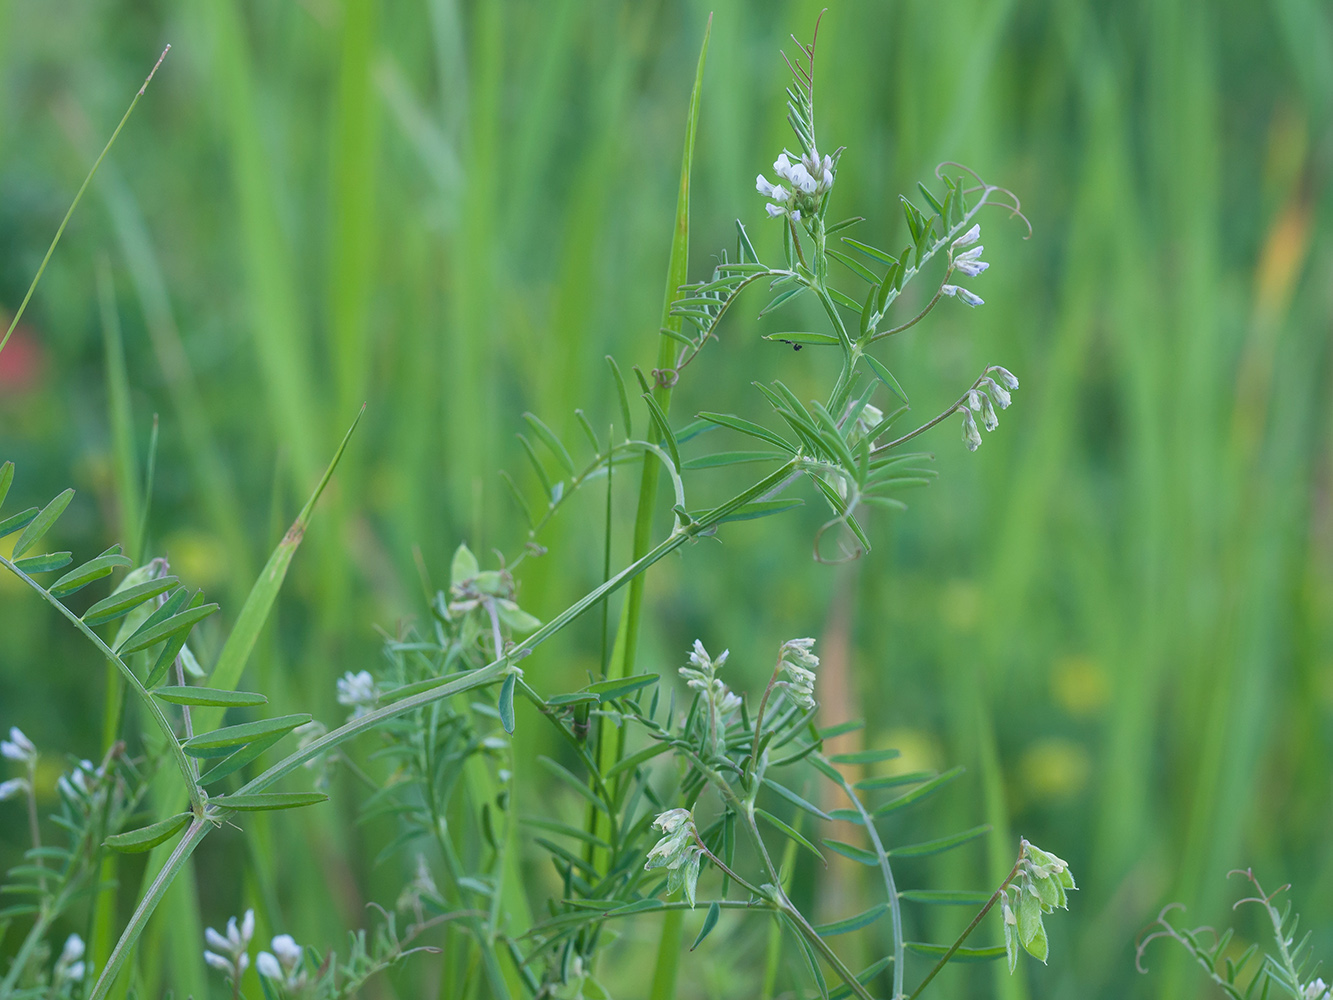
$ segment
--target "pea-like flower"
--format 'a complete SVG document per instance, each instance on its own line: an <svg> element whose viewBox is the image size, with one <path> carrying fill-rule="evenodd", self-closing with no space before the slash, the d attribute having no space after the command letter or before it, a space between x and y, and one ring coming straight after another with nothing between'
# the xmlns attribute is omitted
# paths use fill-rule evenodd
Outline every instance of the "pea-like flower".
<svg viewBox="0 0 1333 1000"><path fill-rule="evenodd" d="M811 652L815 640L811 638L789 639L780 649L780 668L786 679L778 682L776 686L782 688L793 703L808 711L815 707L814 691L815 671L819 664L819 658Z"/></svg>
<svg viewBox="0 0 1333 1000"><path fill-rule="evenodd" d="M225 935L210 927L205 929L205 940L208 946L203 955L206 964L224 973L234 982L238 982L249 966L248 948L256 927L253 909L246 911L239 924L234 916L228 920Z"/></svg>
<svg viewBox="0 0 1333 1000"><path fill-rule="evenodd" d="M963 415L963 441L971 452L981 445L981 438L973 412L980 413L985 431L994 431L998 425L997 407L1002 410L1007 408L1013 403L1010 391L1018 387L1018 379L1006 369L993 365L966 395L958 410Z"/></svg>
<svg viewBox="0 0 1333 1000"><path fill-rule="evenodd" d="M691 907L695 905L697 880L699 875L702 851L697 842L697 836L692 816L688 809L678 808L661 813L652 825L665 834L650 851L645 864L645 870L668 869L668 892L682 890Z"/></svg>
<svg viewBox="0 0 1333 1000"><path fill-rule="evenodd" d="M1316 978L1305 986L1301 993L1301 1000L1321 1000L1329 994L1331 988L1320 978Z"/></svg>
<svg viewBox="0 0 1333 1000"><path fill-rule="evenodd" d="M374 679L368 671L364 670L354 674L349 671L336 682L338 703L353 708L350 718L357 718L367 714L377 703L378 693Z"/></svg>
<svg viewBox="0 0 1333 1000"><path fill-rule="evenodd" d="M955 297L970 307L974 307L984 304L984 300L966 288L951 284L943 284L940 290L941 294L946 296Z"/></svg>
<svg viewBox="0 0 1333 1000"><path fill-rule="evenodd" d="M970 408L965 406L958 408L963 417L963 440L969 451L975 452L982 442L981 436Z"/></svg>
<svg viewBox="0 0 1333 1000"><path fill-rule="evenodd" d="M800 221L803 215L810 216L817 212L822 198L833 187L836 161L832 155L821 156L816 152L793 159L794 154L783 151L774 163L773 168L780 181L786 181L789 187L771 183L761 174L756 177L756 188L759 193L773 202L765 207L770 217L790 216L793 221Z"/></svg>

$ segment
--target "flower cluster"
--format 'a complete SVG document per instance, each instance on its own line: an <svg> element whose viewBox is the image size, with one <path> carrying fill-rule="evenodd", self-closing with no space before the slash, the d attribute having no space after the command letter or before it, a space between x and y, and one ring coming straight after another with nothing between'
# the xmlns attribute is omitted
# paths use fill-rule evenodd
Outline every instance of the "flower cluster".
<svg viewBox="0 0 1333 1000"><path fill-rule="evenodd" d="M773 168L780 181L786 181L789 187L770 183L762 173L756 177L756 189L761 195L773 201L765 207L769 216L774 218L786 215L798 222L817 213L821 201L834 184L836 157L829 155L820 156L816 151L793 160L791 154L784 150L774 163Z"/></svg>
<svg viewBox="0 0 1333 1000"><path fill-rule="evenodd" d="M357 718L367 714L376 705L379 696L373 676L366 669L354 674L350 671L336 681L338 703L353 708L350 718Z"/></svg>
<svg viewBox="0 0 1333 1000"><path fill-rule="evenodd" d="M680 675L685 679L689 688L699 691L710 697L717 707L720 714L725 715L740 707L741 701L740 697L731 692L721 680L716 677L716 673L724 666L729 656L729 650L724 650L716 659L712 658L700 640L696 639L689 655L689 665L679 668Z"/></svg>
<svg viewBox="0 0 1333 1000"><path fill-rule="evenodd" d="M949 272L956 270L969 277L977 277L989 267L989 263L979 260L985 246L972 246L980 240L980 225L976 224L951 244L949 255ZM984 300L969 290L960 286L946 283L940 289L941 294L957 298L971 308L984 304Z"/></svg>
<svg viewBox="0 0 1333 1000"><path fill-rule="evenodd" d="M1316 978L1305 986L1301 993L1301 1000L1322 1000L1329 995L1332 988L1320 978Z"/></svg>
<svg viewBox="0 0 1333 1000"><path fill-rule="evenodd" d="M815 671L819 664L819 658L811 652L815 641L812 637L787 640L780 649L779 668L787 679L777 682L776 686L782 688L792 702L808 712L815 707L814 691Z"/></svg>
<svg viewBox="0 0 1333 1000"><path fill-rule="evenodd" d="M1048 942L1042 919L1043 914L1053 912L1055 908L1067 909L1067 891L1077 889L1067 862L1023 840L1018 872L1003 891L1001 902L1006 950L1011 974L1017 964L1017 944L1044 963L1048 953Z"/></svg>
<svg viewBox="0 0 1333 1000"><path fill-rule="evenodd" d="M238 926L235 916L229 919L225 936L210 927L205 930L205 940L208 946L203 956L208 965L223 972L234 983L238 983L249 966L248 948L255 930L255 919L253 910L247 910Z"/></svg>
<svg viewBox="0 0 1333 1000"><path fill-rule="evenodd" d="M963 439L969 451L975 451L982 441L973 412L979 412L982 417L982 424L988 432L996 429L998 422L995 406L1005 410L1012 402L1011 392L1019 387L1018 379L1004 367L994 366L986 370L987 374L967 394L965 402L956 410L963 414Z"/></svg>
<svg viewBox="0 0 1333 1000"><path fill-rule="evenodd" d="M57 779L57 788L67 799L86 803L93 797L105 775L105 766L93 766L91 761L85 759L80 761L73 770Z"/></svg>
<svg viewBox="0 0 1333 1000"><path fill-rule="evenodd" d="M288 991L298 991L306 985L306 973L301 967L304 952L291 935L283 934L274 937L271 942L272 952L264 951L259 953L256 960L256 968L261 975Z"/></svg>
<svg viewBox="0 0 1333 1000"><path fill-rule="evenodd" d="M695 904L695 894L700 868L702 849L698 844L696 829L689 809L677 808L660 814L652 825L665 834L650 851L645 866L646 871L665 867L668 871L668 893L683 889L685 897L692 908Z"/></svg>
<svg viewBox="0 0 1333 1000"><path fill-rule="evenodd" d="M707 756L714 757L721 753L724 746L727 717L740 708L743 699L729 690L725 683L716 677L716 673L726 664L730 650L725 650L716 659L712 658L700 641L696 640L689 655L689 665L679 668L679 673L686 681L688 687L703 694L706 698L707 722L704 751Z"/></svg>

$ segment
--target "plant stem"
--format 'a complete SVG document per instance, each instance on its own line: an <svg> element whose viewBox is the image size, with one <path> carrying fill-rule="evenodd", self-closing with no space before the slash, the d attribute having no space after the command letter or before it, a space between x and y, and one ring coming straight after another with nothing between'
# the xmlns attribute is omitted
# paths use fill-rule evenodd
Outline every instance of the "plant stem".
<svg viewBox="0 0 1333 1000"><path fill-rule="evenodd" d="M121 935L87 1000L103 1000L113 985L118 974L159 902L178 873L210 829L211 821L197 815L186 833L173 850L166 863L150 884Z"/></svg>
<svg viewBox="0 0 1333 1000"><path fill-rule="evenodd" d="M906 1000L915 1000L951 959L972 932L977 927L1018 873L1026 853L1026 845L1020 851L1014 866L1009 874L942 957L938 961L912 993Z"/></svg>
<svg viewBox="0 0 1333 1000"><path fill-rule="evenodd" d="M883 453L887 452L916 437L943 421L956 412L965 404L970 393L978 388L987 376L983 374L953 404L931 420L902 436L887 443L872 449L870 453L872 459Z"/></svg>
<svg viewBox="0 0 1333 1000"><path fill-rule="evenodd" d="M193 775L193 769L160 705L154 700L135 674L111 648L79 617L8 559L0 555L0 565L7 569L54 607L66 618L115 665L143 702L169 747L188 789L191 807L197 816L203 812L203 798Z"/></svg>

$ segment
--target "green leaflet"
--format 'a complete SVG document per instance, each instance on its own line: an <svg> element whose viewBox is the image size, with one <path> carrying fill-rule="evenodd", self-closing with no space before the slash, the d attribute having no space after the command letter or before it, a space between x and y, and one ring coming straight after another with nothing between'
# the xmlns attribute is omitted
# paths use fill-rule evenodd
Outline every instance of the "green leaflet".
<svg viewBox="0 0 1333 1000"><path fill-rule="evenodd" d="M138 853L145 852L166 841L186 826L192 818L192 813L184 812L170 818L140 829L107 837L103 842L105 846L122 853Z"/></svg>

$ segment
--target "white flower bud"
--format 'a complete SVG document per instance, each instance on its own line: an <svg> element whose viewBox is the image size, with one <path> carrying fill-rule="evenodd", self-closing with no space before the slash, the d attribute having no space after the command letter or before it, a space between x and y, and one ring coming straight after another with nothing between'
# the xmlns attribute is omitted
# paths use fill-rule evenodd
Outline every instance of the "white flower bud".
<svg viewBox="0 0 1333 1000"><path fill-rule="evenodd" d="M259 974L269 979L281 981L285 978L283 970L277 958L267 951L259 952L256 961L256 966Z"/></svg>
<svg viewBox="0 0 1333 1000"><path fill-rule="evenodd" d="M982 421L983 425L988 432L995 430L998 425L998 418L991 403L990 397L984 394L980 394L982 402Z"/></svg>
<svg viewBox="0 0 1333 1000"><path fill-rule="evenodd" d="M775 218L784 214L784 209L778 205L770 203L765 206L766 212L770 218Z"/></svg>
<svg viewBox="0 0 1333 1000"><path fill-rule="evenodd" d="M67 964L72 963L82 958L85 953L85 943L78 934L72 934L67 938L58 961Z"/></svg>
<svg viewBox="0 0 1333 1000"><path fill-rule="evenodd" d="M1009 390L1016 390L1019 386L1019 381L1013 374L1003 367L997 366L993 366L989 371L996 373L996 377L1005 388Z"/></svg>
<svg viewBox="0 0 1333 1000"><path fill-rule="evenodd" d="M756 179L756 188L759 193L766 197L774 197L775 186L769 182L761 173Z"/></svg>
<svg viewBox="0 0 1333 1000"><path fill-rule="evenodd" d="M304 952L291 935L283 934L274 937L271 942L271 947L284 968L289 971L295 967L301 960ZM428 869L425 876L429 879ZM430 888L434 891L433 882Z"/></svg>
<svg viewBox="0 0 1333 1000"><path fill-rule="evenodd" d="M86 964L82 961L78 961L71 964L65 971L65 977L68 981L75 982L79 982L83 980L86 970Z"/></svg>
<svg viewBox="0 0 1333 1000"><path fill-rule="evenodd" d="M206 964L213 968L226 973L231 973L233 970L232 960L219 954L206 950L203 956Z"/></svg>
<svg viewBox="0 0 1333 1000"><path fill-rule="evenodd" d="M975 307L979 305L984 304L984 300L967 289L954 285L946 284L941 287L941 294L956 297L965 304L971 307Z"/></svg>

